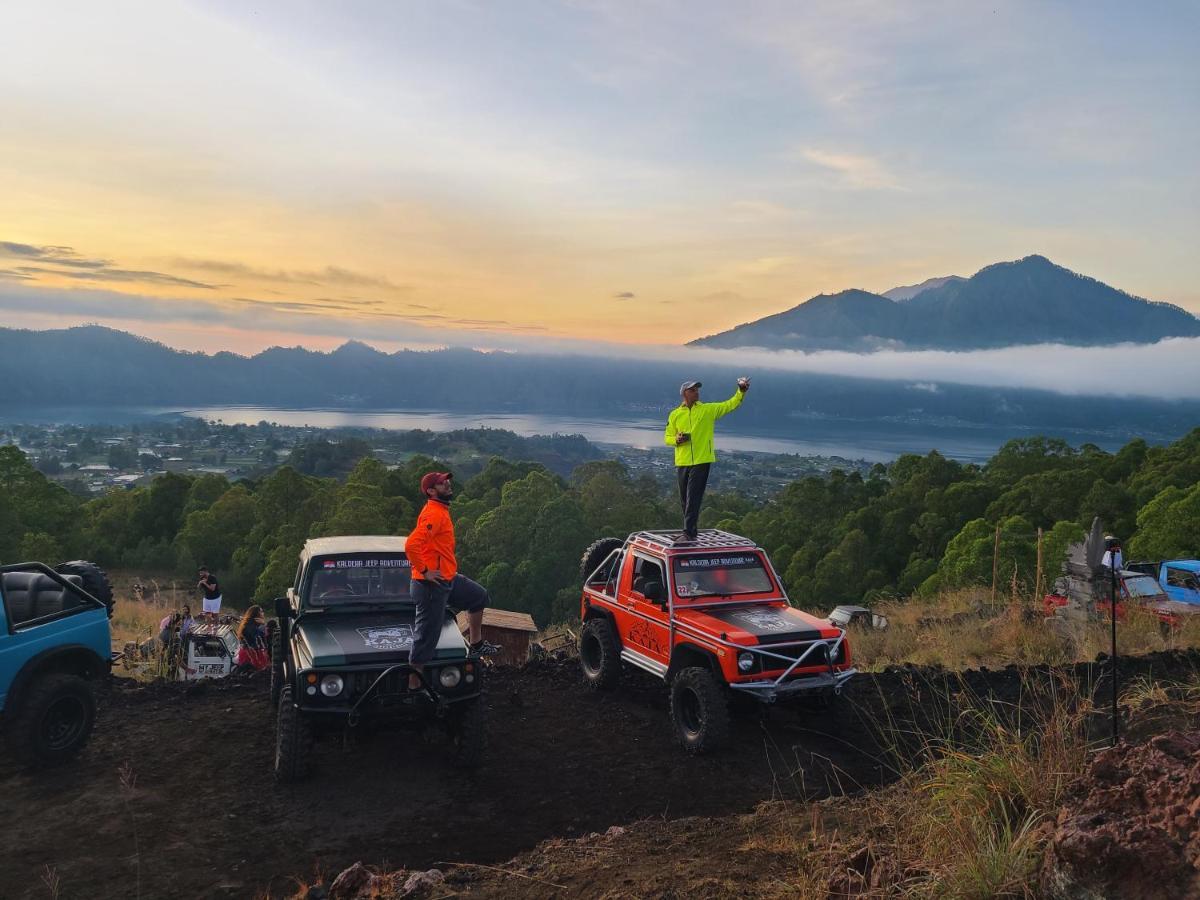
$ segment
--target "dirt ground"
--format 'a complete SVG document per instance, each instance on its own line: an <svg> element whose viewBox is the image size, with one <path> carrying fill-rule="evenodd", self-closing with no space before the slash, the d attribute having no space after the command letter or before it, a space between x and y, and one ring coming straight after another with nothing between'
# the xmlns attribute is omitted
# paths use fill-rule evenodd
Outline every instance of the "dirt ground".
<svg viewBox="0 0 1200 900"><path fill-rule="evenodd" d="M630 672L613 694L592 694L582 687L575 663L549 663L493 673L489 693L491 752L478 774L464 775L447 765L442 738L386 731L351 743L337 738L317 744L316 771L302 785L276 788L271 779L274 733L265 680L141 685L117 678L104 694L97 732L76 763L40 774L0 769L0 795L6 815L0 828L0 897L214 897L281 896L333 875L358 859L380 869L423 868L442 863L499 864L549 838L568 839L645 819L671 820L752 812L761 801L814 799L876 786L892 778L890 737L913 721L942 722L962 691L1016 706L1024 684L1040 674L1010 669L963 674L905 667L856 678L834 711L797 707L738 717L732 747L714 758L688 759L670 742L665 689L647 676ZM1125 659L1121 678L1142 674L1181 678L1200 670L1200 652ZM1078 681L1104 691L1099 666L1080 666Z"/></svg>

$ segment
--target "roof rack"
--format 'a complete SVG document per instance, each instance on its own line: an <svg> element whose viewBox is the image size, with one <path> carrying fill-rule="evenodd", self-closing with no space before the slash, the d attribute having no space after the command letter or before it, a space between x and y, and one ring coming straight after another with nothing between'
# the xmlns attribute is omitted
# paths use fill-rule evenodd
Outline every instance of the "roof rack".
<svg viewBox="0 0 1200 900"><path fill-rule="evenodd" d="M659 530L638 532L630 538L632 544L660 551L683 550L689 551L741 547L753 548L757 546L753 540L718 529L705 529L699 531L695 539L688 538L683 530Z"/></svg>

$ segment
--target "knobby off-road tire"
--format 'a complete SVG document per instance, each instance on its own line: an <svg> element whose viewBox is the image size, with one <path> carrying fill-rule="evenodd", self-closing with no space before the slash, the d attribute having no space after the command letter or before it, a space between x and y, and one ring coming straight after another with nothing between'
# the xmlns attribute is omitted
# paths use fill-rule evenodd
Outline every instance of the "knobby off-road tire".
<svg viewBox="0 0 1200 900"><path fill-rule="evenodd" d="M690 667L680 671L670 684L671 718L677 740L684 750L691 754L713 753L727 742L730 727L727 699L722 688L708 668Z"/></svg>
<svg viewBox="0 0 1200 900"><path fill-rule="evenodd" d="M611 621L603 617L597 617L587 621L582 629L579 642L579 656L582 673L586 685L595 690L613 690L619 682L621 661L618 643Z"/></svg>
<svg viewBox="0 0 1200 900"><path fill-rule="evenodd" d="M282 628L277 625L271 636L270 685L270 692L272 709L277 709L284 684L284 678L283 641Z"/></svg>
<svg viewBox="0 0 1200 900"><path fill-rule="evenodd" d="M580 564L580 574L581 580L586 580L595 570L614 550L619 549L625 544L624 539L608 537L593 542L584 552Z"/></svg>
<svg viewBox="0 0 1200 900"><path fill-rule="evenodd" d="M291 685L282 687L279 698L274 772L276 781L280 783L290 783L302 779L309 772L313 741L313 732L307 718L293 705Z"/></svg>
<svg viewBox="0 0 1200 900"><path fill-rule="evenodd" d="M83 589L106 605L109 618L113 615L114 599L111 584L105 572L94 563L82 560L77 560L63 563L55 567L55 571L64 575L75 575L80 577Z"/></svg>
<svg viewBox="0 0 1200 900"><path fill-rule="evenodd" d="M455 704L448 718L447 729L451 744L451 760L456 767L464 769L475 769L482 763L487 747L486 709L484 699L481 695L476 699Z"/></svg>
<svg viewBox="0 0 1200 900"><path fill-rule="evenodd" d="M32 766L48 766L64 762L76 754L87 742L95 722L96 706L91 684L79 676L63 673L54 673L36 678L6 726L6 742L11 753L21 763Z"/></svg>

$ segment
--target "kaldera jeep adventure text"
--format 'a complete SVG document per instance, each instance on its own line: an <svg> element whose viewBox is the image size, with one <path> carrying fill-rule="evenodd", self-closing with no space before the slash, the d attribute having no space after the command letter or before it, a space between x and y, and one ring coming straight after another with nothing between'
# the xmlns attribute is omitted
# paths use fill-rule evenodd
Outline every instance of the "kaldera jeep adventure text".
<svg viewBox="0 0 1200 900"><path fill-rule="evenodd" d="M483 687L484 667L468 646L448 612L433 660L423 669L421 690L408 689L415 609L410 593L410 568L403 536L323 537L307 541L301 553L295 584L276 604L279 621L272 638L271 692L277 711L275 774L278 781L293 781L307 774L313 738L323 732L344 732L369 722L420 726L439 722L449 734L454 762L466 768L479 763L485 746Z"/></svg>
<svg viewBox="0 0 1200 900"><path fill-rule="evenodd" d="M583 583L580 658L585 681L597 690L616 686L623 661L663 678L670 687L671 716L678 740L692 754L717 749L728 734L728 700L738 695L769 703L807 696L831 697L855 673L845 630L791 607L766 553L747 538L708 529L691 540L681 531L638 532L626 539L604 538L587 549L581 563Z"/></svg>
<svg viewBox="0 0 1200 900"><path fill-rule="evenodd" d="M91 563L77 560L52 568L41 563L25 563L0 567L0 729L13 756L21 763L34 766L55 764L69 759L85 745L92 730L96 713L95 686L111 669L112 657L109 621L112 611L112 590L105 573Z"/></svg>

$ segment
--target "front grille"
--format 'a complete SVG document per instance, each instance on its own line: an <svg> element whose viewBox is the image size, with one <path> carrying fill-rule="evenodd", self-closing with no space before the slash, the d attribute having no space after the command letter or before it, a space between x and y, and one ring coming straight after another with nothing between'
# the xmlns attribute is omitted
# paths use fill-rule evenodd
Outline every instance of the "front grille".
<svg viewBox="0 0 1200 900"><path fill-rule="evenodd" d="M408 691L408 671L391 671L376 688L374 692L375 696L404 693ZM353 672L349 679L349 700L356 700L367 691L380 675L379 670L369 672Z"/></svg>
<svg viewBox="0 0 1200 900"><path fill-rule="evenodd" d="M767 645L761 648L775 654L785 657L789 660L795 660L802 656L815 643L821 644L825 642L809 642L790 646L775 646ZM762 665L762 669L767 671L787 668L790 663L776 657L756 654ZM801 668L826 665L827 656L825 651L819 647L801 664ZM832 659L833 665L839 665L845 661L845 642L842 641Z"/></svg>

